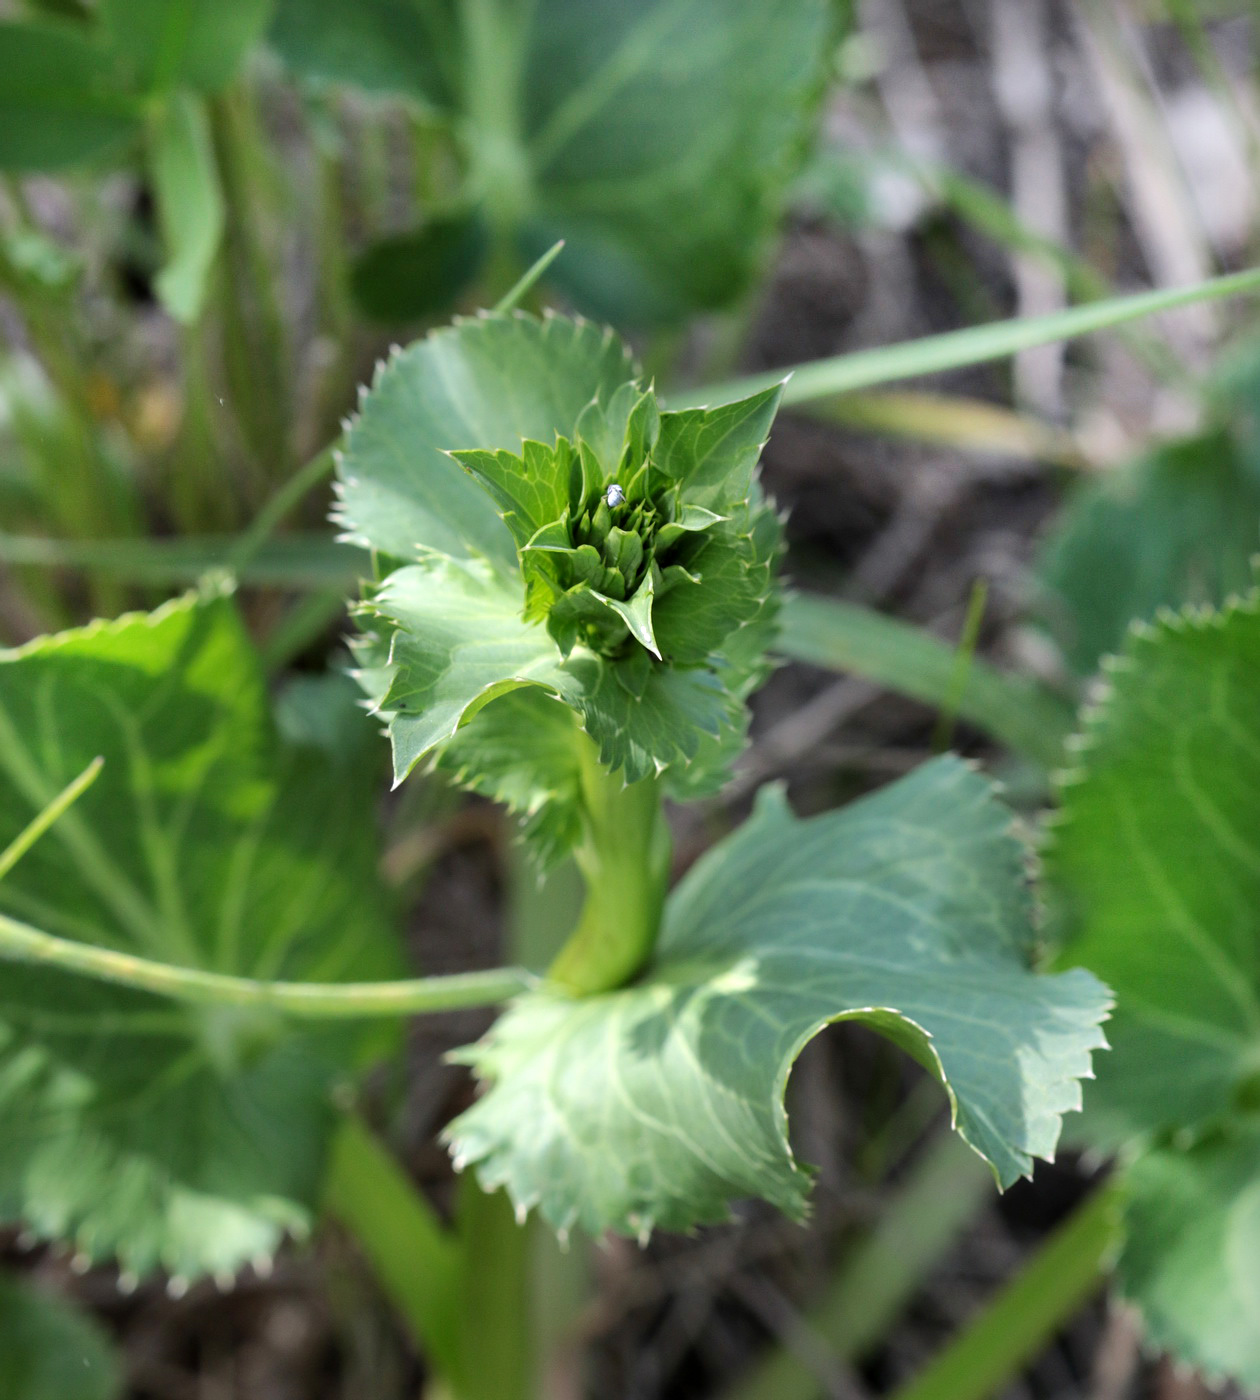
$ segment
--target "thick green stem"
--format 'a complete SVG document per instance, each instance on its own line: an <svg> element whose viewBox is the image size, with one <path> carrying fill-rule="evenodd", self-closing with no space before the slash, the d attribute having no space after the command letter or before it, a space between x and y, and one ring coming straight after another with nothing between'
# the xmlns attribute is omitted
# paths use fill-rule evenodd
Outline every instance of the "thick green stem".
<svg viewBox="0 0 1260 1400"><path fill-rule="evenodd" d="M260 981L158 962L110 949L56 937L0 913L0 958L50 965L93 978L149 991L190 1003L270 1007L290 1015L322 1019L405 1015L462 1007L498 1004L528 989L536 980L524 969L512 968L388 982L331 984Z"/></svg>
<svg viewBox="0 0 1260 1400"><path fill-rule="evenodd" d="M629 785L601 765L594 744L580 735L584 840L574 854L587 886L586 898L579 924L551 967L549 979L577 995L607 991L624 984L642 968L656 943L668 880L671 848L658 779L644 779Z"/></svg>

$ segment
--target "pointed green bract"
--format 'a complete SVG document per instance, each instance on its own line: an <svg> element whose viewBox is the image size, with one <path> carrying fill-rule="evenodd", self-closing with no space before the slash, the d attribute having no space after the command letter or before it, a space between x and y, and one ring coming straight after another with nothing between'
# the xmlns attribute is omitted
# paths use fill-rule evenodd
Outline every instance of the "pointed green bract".
<svg viewBox="0 0 1260 1400"><path fill-rule="evenodd" d="M1061 818L1051 834L1045 870L1065 947L1060 961L1084 965L1107 979L1117 992L1113 1045L1086 1097L1085 1131L1104 1147L1126 1145L1126 1239L1118 1267L1123 1292L1139 1307L1152 1340L1214 1376L1231 1376L1246 1386L1260 1385L1260 1195L1260 1133L1256 1118L1260 1051L1260 594L1215 609L1190 609L1133 627L1123 653L1105 665L1109 689L1087 719L1074 770L1063 780Z"/></svg>
<svg viewBox="0 0 1260 1400"><path fill-rule="evenodd" d="M671 788L712 791L741 745L747 685L761 657L727 658L745 646L755 619L772 617L773 571L780 540L778 520L757 492L753 473L779 397L776 389L719 409L663 414L619 341L579 322L514 315L463 322L393 356L350 427L341 472L339 518L355 541L377 551L384 577L371 588L359 614L366 633L358 647L360 681L389 725L398 779L431 754L479 791L508 794L517 811L571 791L572 754L560 760L563 743L532 746L515 758L507 745L468 740L448 763L440 754L483 707L520 686L538 686L570 707L606 763L632 781L666 772ZM571 829L571 812L546 824L553 833Z"/></svg>
<svg viewBox="0 0 1260 1400"><path fill-rule="evenodd" d="M0 846L98 754L105 764L95 784L0 882L0 911L68 937L174 964L265 979L354 980L394 975L399 966L376 866L379 855L373 820L376 767L364 750L313 721L309 699L290 715L307 715L295 739L275 733L257 660L229 599L206 597L43 639L0 657ZM158 1266L186 1278L270 1256L286 1231L307 1228L317 1199L334 1082L352 1070L367 1047L360 1031L300 1031L270 1012L190 1005L36 966L9 962L0 978L0 1216L138 1274Z"/></svg>
<svg viewBox="0 0 1260 1400"><path fill-rule="evenodd" d="M809 1175L793 1161L787 1141L782 1095L791 1065L807 1040L833 1019L858 1019L889 1036L943 1078L963 1134L1008 1185L1054 1151L1062 1114L1079 1105L1079 1078L1088 1072L1110 998L1086 971L1040 978L1029 969L1034 939L1022 848L988 783L956 759L945 758L839 813L798 822L775 791L767 792L750 822L702 858L669 900L658 950L637 983L620 991L575 999L544 991L527 994L466 1057L487 1082L488 1092L449 1129L456 1160L475 1164L485 1187L505 1186L518 1206L535 1207L556 1226L640 1233L655 1225L675 1229L725 1218L733 1199L759 1194L797 1218L804 1213Z"/></svg>

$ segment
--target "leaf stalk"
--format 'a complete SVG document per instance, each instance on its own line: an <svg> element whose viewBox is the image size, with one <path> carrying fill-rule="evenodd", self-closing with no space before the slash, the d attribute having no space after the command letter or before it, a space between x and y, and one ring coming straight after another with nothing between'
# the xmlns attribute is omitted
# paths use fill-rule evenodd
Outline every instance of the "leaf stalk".
<svg viewBox="0 0 1260 1400"><path fill-rule="evenodd" d="M267 1007L303 1019L342 1019L408 1015L449 1009L498 1004L532 987L537 979L524 969L511 967L444 976L371 983L330 984L257 980L158 962L123 952L57 937L0 913L0 958L50 965L85 976L154 993L187 1003Z"/></svg>

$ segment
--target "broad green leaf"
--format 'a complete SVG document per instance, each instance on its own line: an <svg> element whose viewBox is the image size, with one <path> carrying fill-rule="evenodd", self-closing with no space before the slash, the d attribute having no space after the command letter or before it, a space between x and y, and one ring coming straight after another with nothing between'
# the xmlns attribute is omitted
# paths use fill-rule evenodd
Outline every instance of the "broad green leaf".
<svg viewBox="0 0 1260 1400"><path fill-rule="evenodd" d="M416 230L376 241L355 259L351 275L351 289L360 308L372 319L391 325L431 317L448 311L479 272L489 248L485 225L474 215L431 220Z"/></svg>
<svg viewBox="0 0 1260 1400"><path fill-rule="evenodd" d="M1109 1002L1106 990L1084 970L1043 978L1030 970L1035 940L1021 844L987 783L960 761L947 757L841 812L798 822L777 791L767 791L747 824L701 859L671 898L655 957L636 984L612 993L575 999L544 990L522 996L482 1042L463 1053L487 1084L487 1093L449 1129L457 1163L475 1163L483 1186L505 1186L518 1207L536 1208L556 1226L638 1233L723 1219L735 1198L759 1194L797 1218L804 1214L809 1177L789 1151L782 1097L791 1065L806 1042L831 1020L857 1019L889 1036L944 1080L962 1133L1007 1185L1054 1151L1062 1114L1080 1105L1078 1078L1088 1073Z"/></svg>
<svg viewBox="0 0 1260 1400"><path fill-rule="evenodd" d="M589 311L617 322L674 321L697 309L727 304L747 287L759 267L822 91L834 22L828 0L789 0L771 8L753 0L542 0L526 8L501 1L459 12L442 0L373 0L357 5L284 0L271 39L289 67L310 78L348 82L453 112L469 162L472 182L495 221L515 229L523 256L531 260L562 237L567 250L549 275Z"/></svg>
<svg viewBox="0 0 1260 1400"><path fill-rule="evenodd" d="M1063 960L1089 968L1114 987L1119 1003L1110 1034L1114 1045L1086 1099L1093 1132L1109 1139L1154 1129L1189 1127L1226 1111L1253 1066L1260 1037L1260 619L1260 600L1254 595L1218 613L1189 611L1135 627L1123 655L1108 666L1109 692L1087 718L1075 769L1062 782L1062 810L1047 852L1047 873L1065 941Z"/></svg>
<svg viewBox="0 0 1260 1400"><path fill-rule="evenodd" d="M140 105L118 87L114 62L101 48L66 28L45 25L0 23L0 169L27 171L54 169L87 161L125 143L139 131Z"/></svg>
<svg viewBox="0 0 1260 1400"><path fill-rule="evenodd" d="M100 779L0 883L0 909L56 934L170 963L266 979L339 980L392 976L398 966L388 915L375 873L374 766L355 763L356 750L322 748L309 701L284 707L296 742L275 733L255 657L229 600L188 598L160 610L49 637L0 655L0 843L15 833L97 754L106 760ZM285 1230L305 1228L317 1198L334 1081L352 1069L368 1045L358 1031L297 1029L269 1011L175 1004L154 995L11 962L0 976L0 1212L95 1259L114 1255L133 1274L160 1266L179 1276L226 1271L274 1250Z"/></svg>
<svg viewBox="0 0 1260 1400"><path fill-rule="evenodd" d="M274 0L102 0L101 13L105 40L126 73L129 84L140 93L149 94L187 87L206 92L221 90L234 77L250 47L262 37L274 6Z"/></svg>
<svg viewBox="0 0 1260 1400"><path fill-rule="evenodd" d="M1247 589L1251 580L1250 559L1260 548L1260 472L1244 463L1229 432L1219 429L1161 446L1131 464L1078 484L1044 547L1037 572L1040 589L1039 607L1077 674L1092 675L1102 655L1120 648L1130 621L1151 619L1160 606L1221 602L1232 592Z"/></svg>
<svg viewBox="0 0 1260 1400"><path fill-rule="evenodd" d="M424 106L444 106L449 100L459 56L456 24L451 0L280 0L269 35L271 44L290 68L311 80L352 85L371 93L404 95Z"/></svg>
<svg viewBox="0 0 1260 1400"><path fill-rule="evenodd" d="M792 0L769 8L759 0L650 0L631 6L619 0L543 0L535 8L522 84L523 143L534 198L523 219L522 240L531 257L562 236L567 246L551 275L593 313L622 323L677 319L697 309L724 305L744 290L757 273L821 92L835 20L826 0Z"/></svg>
<svg viewBox="0 0 1260 1400"><path fill-rule="evenodd" d="M418 342L382 364L349 432L339 466L337 521L351 541L401 560L414 560L422 547L461 558L474 552L507 564L515 558L511 538L489 497L446 453L454 448L520 451L523 438L547 443L570 431L584 408L597 396L608 397L637 374L627 350L615 337L588 324L557 317L541 320L518 315L461 321Z"/></svg>
<svg viewBox="0 0 1260 1400"><path fill-rule="evenodd" d="M811 664L855 673L935 707L944 703L956 670L956 648L919 627L859 605L810 593L792 593L782 602L781 629L771 644L781 655ZM1073 709L1052 692L1025 679L1002 674L981 658L973 658L968 668L966 684L958 705L958 715L1021 754L1053 769L1063 763L1063 746L1073 726Z"/></svg>
<svg viewBox="0 0 1260 1400"><path fill-rule="evenodd" d="M1260 1386L1260 1130L1254 1122L1211 1134L1187 1151L1165 1146L1144 1153L1125 1173L1128 1195L1126 1219L1129 1235L1118 1268L1120 1290L1139 1308L1149 1340L1219 1382L1228 1376L1248 1391Z"/></svg>
<svg viewBox="0 0 1260 1400"><path fill-rule="evenodd" d="M66 1302L30 1284L0 1276L0 1393L10 1400L115 1400L122 1388L119 1363L105 1333L93 1319Z"/></svg>
<svg viewBox="0 0 1260 1400"><path fill-rule="evenodd" d="M201 313L224 228L225 212L205 109L201 101L190 93L176 93L167 99L150 133L150 172L168 261L156 277L157 293L172 316L183 324L193 324Z"/></svg>

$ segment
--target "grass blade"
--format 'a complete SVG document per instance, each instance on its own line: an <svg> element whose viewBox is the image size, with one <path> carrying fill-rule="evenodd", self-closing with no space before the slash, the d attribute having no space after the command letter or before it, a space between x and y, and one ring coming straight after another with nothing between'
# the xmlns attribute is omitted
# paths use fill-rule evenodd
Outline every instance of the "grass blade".
<svg viewBox="0 0 1260 1400"><path fill-rule="evenodd" d="M957 668L955 648L917 627L858 605L811 594L795 594L787 599L781 614L780 635L774 648L782 655L819 666L853 672L932 706L945 705ZM1052 770L1062 763L1064 743L1074 724L1072 706L1034 682L1005 675L978 658L972 661L957 703L956 716L988 733L1018 753Z"/></svg>
<svg viewBox="0 0 1260 1400"><path fill-rule="evenodd" d="M1003 358L1027 348L1115 327L1138 318L1202 302L1260 291L1260 267L1188 286L1145 292L1076 306L1041 317L1003 321L810 362L787 369L777 369L686 392L670 399L673 409L739 400L777 384L790 374L781 403L786 407L889 382Z"/></svg>
<svg viewBox="0 0 1260 1400"><path fill-rule="evenodd" d="M458 1288L461 1260L456 1237L444 1228L434 1209L391 1154L356 1116L345 1116L333 1141L325 1189L325 1204L328 1211L352 1232L371 1264L383 1292L398 1311L412 1336L439 1370L448 1375L457 1370L459 1341Z"/></svg>
<svg viewBox="0 0 1260 1400"><path fill-rule="evenodd" d="M1022 1368L1101 1284L1103 1272L1120 1238L1119 1193L1114 1180L1093 1193L1047 1240L1029 1262L968 1328L914 1379L894 1395L894 1400L983 1400L1011 1383Z"/></svg>

